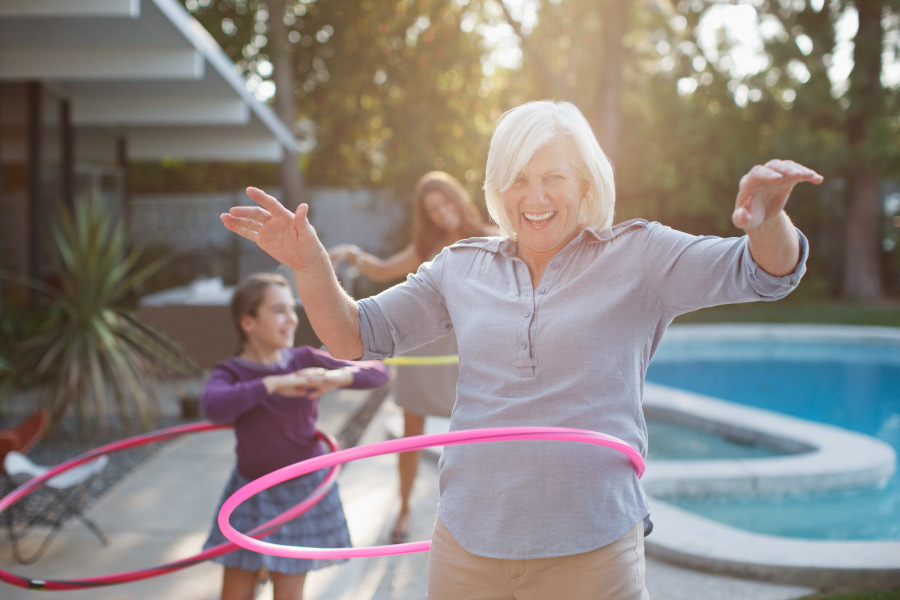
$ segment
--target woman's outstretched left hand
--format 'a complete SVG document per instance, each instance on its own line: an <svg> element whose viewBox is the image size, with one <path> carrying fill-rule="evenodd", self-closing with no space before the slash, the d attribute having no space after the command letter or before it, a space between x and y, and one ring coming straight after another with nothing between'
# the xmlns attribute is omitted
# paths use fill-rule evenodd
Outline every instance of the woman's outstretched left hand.
<svg viewBox="0 0 900 600"><path fill-rule="evenodd" d="M778 217L784 208L793 189L798 183L807 182L818 184L823 181L823 177L813 170L798 163L787 160L771 160L764 164L755 166L741 178L732 219L734 226L749 231L768 223L774 218Z"/></svg>

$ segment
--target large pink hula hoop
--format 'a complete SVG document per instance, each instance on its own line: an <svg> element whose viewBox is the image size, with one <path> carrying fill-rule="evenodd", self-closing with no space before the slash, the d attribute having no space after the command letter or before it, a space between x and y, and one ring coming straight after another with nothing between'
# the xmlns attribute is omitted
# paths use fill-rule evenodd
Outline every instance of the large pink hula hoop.
<svg viewBox="0 0 900 600"><path fill-rule="evenodd" d="M36 590L55 591L83 589L131 582L167 574L237 550L239 545L226 542L184 559L138 570L86 578L54 580L26 578L0 569L0 581L19 587ZM50 469L44 474L27 481L0 500L0 513L39 488L48 480L57 475L106 454L174 438L185 434L231 428L227 425L218 425L206 422L199 422L169 428L136 436L108 444L82 454ZM309 496L281 515L253 529L249 535L260 537L270 534L281 525L305 512L322 499L337 479L340 469L336 464ZM316 436L327 444L331 453L338 451L336 439L319 431Z"/></svg>
<svg viewBox="0 0 900 600"><path fill-rule="evenodd" d="M637 451L621 439L594 431L555 427L506 427L470 430L406 437L342 450L296 463L275 471L246 484L225 501L218 515L218 524L225 537L243 548L265 554L292 558L315 559L340 559L394 555L428 551L430 547L430 540L388 545L353 548L316 548L280 545L255 539L234 529L229 522L230 516L239 505L254 495L279 483L324 468L365 458L438 446L487 442L537 440L582 442L611 448L623 453L631 462L638 477L642 477L645 467L643 458Z"/></svg>

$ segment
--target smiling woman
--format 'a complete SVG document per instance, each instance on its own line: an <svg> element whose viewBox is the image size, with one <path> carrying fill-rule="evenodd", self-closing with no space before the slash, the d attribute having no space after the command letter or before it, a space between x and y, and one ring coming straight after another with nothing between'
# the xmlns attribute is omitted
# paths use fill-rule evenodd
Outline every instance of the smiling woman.
<svg viewBox="0 0 900 600"><path fill-rule="evenodd" d="M612 225L615 196L612 169L584 116L571 103L544 101L521 105L503 115L491 142L484 187L491 216L500 224L501 237L466 239L447 247L403 282L373 297L356 301L345 295L302 205L293 213L256 187L247 190L259 207L237 207L221 217L227 228L251 240L295 272L304 307L320 338L334 354L348 358L382 358L404 353L454 331L459 349L459 378L450 431L502 426L574 426L612 435L646 453L647 435L641 404L644 372L668 324L678 315L712 305L784 298L796 286L805 270L807 243L782 210L794 186L802 182L820 183L821 176L796 162L776 160L752 168L741 180L731 219L748 235L729 239L690 235L639 219ZM496 591L496 598L510 598L512 586L535 597L646 598L643 537L650 507L629 462L563 443L446 446L440 462L440 500L428 565L428 598L446 600L469 596L473 589ZM492 568L496 558L509 560L516 571L528 560L547 559L540 577L513 578Z"/></svg>

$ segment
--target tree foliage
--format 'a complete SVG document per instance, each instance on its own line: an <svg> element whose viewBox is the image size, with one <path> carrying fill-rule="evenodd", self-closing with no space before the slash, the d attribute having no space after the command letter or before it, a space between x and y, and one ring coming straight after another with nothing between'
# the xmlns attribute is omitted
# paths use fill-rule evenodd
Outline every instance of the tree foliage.
<svg viewBox="0 0 900 600"><path fill-rule="evenodd" d="M768 0L731 5L713 0L641 1L540 0L536 25L523 36L522 98L569 97L587 114L602 141L610 104L602 99L615 82L605 61L610 60L611 36L621 36L621 123L616 157L618 219L643 215L695 233L735 234L728 217L739 177L754 164L776 157L793 159L819 169L829 183L821 189L803 185L796 190L788 210L815 243L809 271L827 283L829 291L849 296L878 297L878 279L892 280L892 273L879 265L889 252L880 247L887 221L880 207L879 183L898 173L900 126L897 108L898 84L884 81L882 59L898 62L898 1ZM757 58L741 53L734 30L716 22L725 10L738 19L737 26L761 35ZM852 67L847 78L833 73L843 46L853 48ZM611 27L610 5L626 10L624 32ZM854 17L862 24L855 34L842 33ZM748 62L756 58L761 62L755 69Z"/></svg>
<svg viewBox="0 0 900 600"><path fill-rule="evenodd" d="M841 1L833 0L825 2L763 2L757 10L761 22L772 32L763 38L765 52L770 61L767 69L749 80L747 84L760 91L761 98L750 110L778 125L772 135L774 149L807 159L832 181L830 193L811 205L819 210L817 215L808 207L799 214L824 236L828 261L836 272L832 277L832 290L850 298L876 299L882 295L890 251L884 247L886 216L882 204L882 185L900 170L900 122L897 111L897 81L889 82L885 76L886 62L897 61L896 39L899 34L900 4L894 0L871 0ZM839 59L851 62L846 78L834 72ZM853 35L841 33L856 25ZM887 40L895 39L893 51Z"/></svg>
<svg viewBox="0 0 900 600"><path fill-rule="evenodd" d="M142 249L129 248L125 224L96 198L84 198L71 211L63 210L51 229L51 242L48 252L55 276L54 285L7 275L44 293L49 301L43 308L40 325L21 343L9 376L14 387L37 389L39 403L51 413L51 425L56 425L70 410L76 414L86 434L92 434L95 417L104 433L113 428L151 428L160 412L155 383L169 376L196 375L199 370L179 345L160 332L140 322L129 305L134 292L145 280L167 265L164 259L141 266Z"/></svg>
<svg viewBox="0 0 900 600"><path fill-rule="evenodd" d="M877 287L845 281L844 274L871 273L891 282L900 249L879 246L885 230L898 237L880 210L877 185L900 170L898 86L884 78L886 64L900 61L900 0L761 0L728 4L717 0L423 0L286 0L285 14L275 17L262 0L183 0L257 86L265 86L271 75L268 41L270 19L283 18L293 50L296 111L313 145L304 166L310 185L392 187L404 200L415 179L426 170L442 168L463 179L478 199L489 136L501 111L529 100L551 98L571 100L586 114L617 167L618 220L641 215L694 233L737 234L729 219L739 177L755 164L777 157L790 158L817 168L829 182L823 187L801 186L795 193L788 210L814 243L810 273L826 282L829 292L849 294L866 286L868 297L879 295ZM489 69L482 27L505 22L520 41L521 66ZM755 56L748 55L722 17L725 11L738 18L738 29L760 32ZM835 75L835 64L851 50L849 75ZM861 245L871 250L860 257L846 251ZM856 34L845 27L854 17L862 25ZM534 20L520 18L531 8Z"/></svg>
<svg viewBox="0 0 900 600"><path fill-rule="evenodd" d="M286 1L284 19L293 51L298 119L314 147L307 157L306 174L310 185L372 186L391 187L406 194L422 172L441 168L466 181L474 193L480 186L489 137L499 110L482 69L483 44L480 37L469 30L474 9L466 3L437 0L402 0L396 3L373 0ZM270 65L268 40L269 22L280 16L270 14L267 3L257 0L240 0L231 2L185 2L254 83L268 78Z"/></svg>
<svg viewBox="0 0 900 600"><path fill-rule="evenodd" d="M697 3L682 6L647 0L615 1L565 0L558 2L541 2L536 25L522 42L532 50L523 54L521 101L551 96L573 101L588 117L606 149L609 112L619 110L618 139L614 158L618 193L617 220L639 216L664 222L695 233L731 234L730 207L739 176L767 150L761 138L746 125L741 107L735 104L728 76L705 58L696 38L704 6ZM548 89L546 71L556 72L561 82ZM611 84L620 96L616 103L608 99ZM618 59L619 76L604 62ZM695 82L689 94L683 91L686 81ZM624 28L609 27L609 21L624 23ZM616 42L608 37L617 38L622 50L615 55ZM615 16L614 9L627 11Z"/></svg>

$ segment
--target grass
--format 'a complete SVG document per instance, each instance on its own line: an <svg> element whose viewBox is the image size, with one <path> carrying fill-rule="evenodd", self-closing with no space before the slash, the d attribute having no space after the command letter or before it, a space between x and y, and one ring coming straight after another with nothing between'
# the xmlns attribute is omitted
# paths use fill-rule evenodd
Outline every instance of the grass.
<svg viewBox="0 0 900 600"><path fill-rule="evenodd" d="M762 302L714 307L682 315L675 320L675 324L728 322L743 323L751 322L838 324L900 327L900 300L886 301L876 304L867 304L800 298L795 299L791 296L783 300L775 302Z"/></svg>
<svg viewBox="0 0 900 600"><path fill-rule="evenodd" d="M805 597L799 600L900 600L900 590L880 590L878 591L870 591L848 592L824 594L819 594Z"/></svg>

